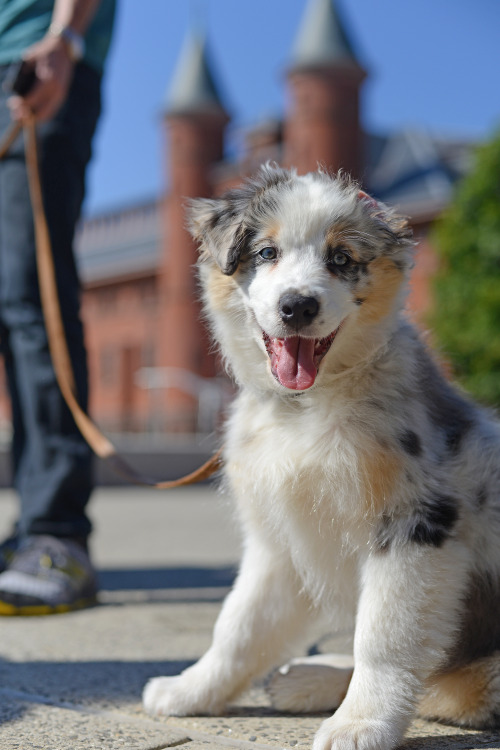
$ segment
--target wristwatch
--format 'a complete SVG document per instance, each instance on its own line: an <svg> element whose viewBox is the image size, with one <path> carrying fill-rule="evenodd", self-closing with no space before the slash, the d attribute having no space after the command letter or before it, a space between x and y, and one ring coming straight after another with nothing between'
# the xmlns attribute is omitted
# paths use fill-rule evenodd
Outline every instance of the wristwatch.
<svg viewBox="0 0 500 750"><path fill-rule="evenodd" d="M58 24L52 23L49 28L49 34L56 37L60 38L65 42L69 55L73 62L77 62L83 58L85 51L85 42L84 38L68 26L62 26Z"/></svg>

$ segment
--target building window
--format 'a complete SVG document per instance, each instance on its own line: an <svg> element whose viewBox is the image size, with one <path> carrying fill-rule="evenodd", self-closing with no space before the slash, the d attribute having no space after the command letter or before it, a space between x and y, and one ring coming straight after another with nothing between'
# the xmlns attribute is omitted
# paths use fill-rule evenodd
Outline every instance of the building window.
<svg viewBox="0 0 500 750"><path fill-rule="evenodd" d="M99 358L99 375L102 386L107 387L113 386L116 382L117 372L117 354L115 349L108 347L101 350Z"/></svg>
<svg viewBox="0 0 500 750"><path fill-rule="evenodd" d="M145 279L138 283L138 289L140 304L143 309L153 310L156 308L157 300L157 289L155 279Z"/></svg>
<svg viewBox="0 0 500 750"><path fill-rule="evenodd" d="M155 363L155 347L153 341L148 341L143 344L141 354L141 367L154 367Z"/></svg>
<svg viewBox="0 0 500 750"><path fill-rule="evenodd" d="M109 287L99 290L98 297L99 310L101 314L111 313L115 312L117 305L117 300L118 296L117 289L113 287Z"/></svg>

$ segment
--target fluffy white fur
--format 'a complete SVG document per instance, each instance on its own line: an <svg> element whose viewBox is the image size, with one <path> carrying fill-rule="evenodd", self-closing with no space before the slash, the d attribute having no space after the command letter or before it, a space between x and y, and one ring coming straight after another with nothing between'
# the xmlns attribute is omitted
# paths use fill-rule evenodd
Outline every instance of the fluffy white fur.
<svg viewBox="0 0 500 750"><path fill-rule="evenodd" d="M273 678L268 688L278 707L296 711L338 708L319 728L313 750L386 750L398 745L420 701L425 714L471 725L494 724L500 712L500 630L498 612L500 585L500 433L496 423L447 384L401 312L411 260L412 241L406 222L364 194L351 181L318 173L298 178L293 172L265 167L257 179L215 201L197 201L191 210L193 234L200 244L200 276L207 315L226 362L240 389L226 426L224 482L234 498L244 534L244 554L239 574L215 627L212 646L200 661L175 678L154 678L144 689L144 706L151 713L180 715L218 712L253 679L275 667L306 638L310 624L322 617L330 628L355 627L353 674L345 665L294 663Z"/></svg>

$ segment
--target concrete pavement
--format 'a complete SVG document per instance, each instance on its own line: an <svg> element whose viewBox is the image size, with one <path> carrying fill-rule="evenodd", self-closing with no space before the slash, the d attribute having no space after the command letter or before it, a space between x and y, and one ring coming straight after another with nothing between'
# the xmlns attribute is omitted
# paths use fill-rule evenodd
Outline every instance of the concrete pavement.
<svg viewBox="0 0 500 750"><path fill-rule="evenodd" d="M188 750L291 748L308 748L322 717L279 715L270 708L263 690L257 687L245 694L221 717L152 719L141 712L141 689L149 676L175 674L202 654L210 643L212 628L222 600L231 583L239 553L239 543L229 504L206 487L164 493L132 489L106 489L95 492L90 511L96 526L93 542L93 556L101 575L101 605L90 610L47 618L4 618L0 620L0 749L98 750L154 750L181 745ZM454 750L500 748L499 732L473 732L416 720L412 726L405 746L412 749ZM0 492L0 539L8 531L16 510L12 492Z"/></svg>

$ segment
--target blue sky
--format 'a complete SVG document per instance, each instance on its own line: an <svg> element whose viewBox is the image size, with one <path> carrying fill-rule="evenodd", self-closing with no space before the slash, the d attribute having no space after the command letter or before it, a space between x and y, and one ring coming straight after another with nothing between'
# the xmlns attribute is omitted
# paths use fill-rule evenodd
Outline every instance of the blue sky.
<svg viewBox="0 0 500 750"><path fill-rule="evenodd" d="M298 27L304 14L305 0L119 0L115 36L108 63L104 89L104 110L95 144L95 156L89 172L86 213L93 213L152 197L165 189L164 166L166 157L161 122L162 107L188 28L194 23L206 28L213 63L232 118L235 134L264 117L281 115L286 107L285 72ZM479 140L490 136L500 123L500 0L339 0L363 63L370 74L363 88L362 109L365 128L383 133L407 126L426 128L435 133Z"/></svg>

